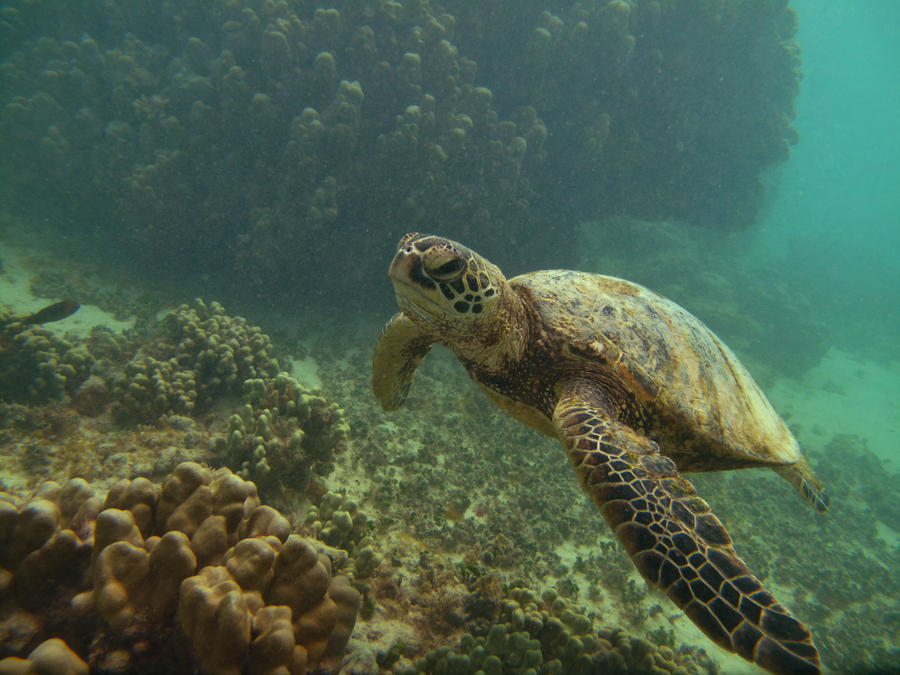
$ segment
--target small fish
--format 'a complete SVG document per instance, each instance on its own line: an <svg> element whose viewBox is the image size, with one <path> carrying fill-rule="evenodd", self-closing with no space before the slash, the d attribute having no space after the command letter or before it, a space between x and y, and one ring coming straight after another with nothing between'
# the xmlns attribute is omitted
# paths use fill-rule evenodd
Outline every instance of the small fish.
<svg viewBox="0 0 900 675"><path fill-rule="evenodd" d="M37 325L61 320L73 314L79 309L80 305L75 301L71 299L68 299L52 304L22 319L21 323L27 325Z"/></svg>

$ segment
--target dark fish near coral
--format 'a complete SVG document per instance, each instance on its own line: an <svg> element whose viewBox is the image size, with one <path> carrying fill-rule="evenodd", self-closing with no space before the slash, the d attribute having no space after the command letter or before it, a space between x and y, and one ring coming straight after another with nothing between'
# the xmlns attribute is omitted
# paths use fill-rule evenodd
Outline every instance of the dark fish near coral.
<svg viewBox="0 0 900 675"><path fill-rule="evenodd" d="M37 325L62 320L72 315L79 309L80 305L75 301L71 299L68 299L52 304L22 319L21 323L27 325Z"/></svg>

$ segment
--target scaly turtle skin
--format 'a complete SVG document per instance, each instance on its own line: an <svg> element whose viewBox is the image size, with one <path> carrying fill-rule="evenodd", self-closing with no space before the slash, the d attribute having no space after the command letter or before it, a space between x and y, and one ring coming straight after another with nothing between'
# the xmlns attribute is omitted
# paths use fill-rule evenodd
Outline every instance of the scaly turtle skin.
<svg viewBox="0 0 900 675"><path fill-rule="evenodd" d="M388 322L376 345L373 368L373 390L386 411L400 407L408 395L415 369L435 342L449 348L495 403L519 420L562 442L584 488L594 501L646 580L662 589L715 643L776 674L820 673L819 657L808 630L768 593L736 553L723 525L680 472L769 466L789 480L820 513L828 509L828 498L800 451L797 442L736 356L700 321L674 303L638 285L615 278L571 271L539 271L506 280L498 268L461 244L439 237L412 233L402 239L389 271L401 311Z"/></svg>

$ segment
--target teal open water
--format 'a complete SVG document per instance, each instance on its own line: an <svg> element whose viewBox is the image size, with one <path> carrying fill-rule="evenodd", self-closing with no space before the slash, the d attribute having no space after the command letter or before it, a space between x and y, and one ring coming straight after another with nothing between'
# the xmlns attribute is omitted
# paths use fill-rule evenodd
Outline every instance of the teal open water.
<svg viewBox="0 0 900 675"><path fill-rule="evenodd" d="M0 673L293 673L491 675L900 673L900 4L891 0L286 0L11 0L0 4Z"/></svg>
<svg viewBox="0 0 900 675"><path fill-rule="evenodd" d="M874 331L887 359L896 359L900 333L898 293L900 289L900 193L895 189L900 173L900 131L896 122L900 101L900 57L897 37L900 30L900 7L890 2L842 3L793 3L801 17L797 38L803 50L804 78L796 101L799 141L789 161L772 175L770 205L761 222L760 247L784 263L787 273L811 299L841 322L837 340L847 328L849 345L864 343Z"/></svg>

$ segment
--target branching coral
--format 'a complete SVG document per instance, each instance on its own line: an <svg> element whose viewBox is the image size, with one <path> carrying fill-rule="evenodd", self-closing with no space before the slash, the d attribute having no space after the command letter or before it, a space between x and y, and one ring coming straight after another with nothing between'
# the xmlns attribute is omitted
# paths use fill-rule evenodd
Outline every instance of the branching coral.
<svg viewBox="0 0 900 675"><path fill-rule="evenodd" d="M367 590L366 581L373 573L382 560L376 548L374 539L370 536L371 524L356 502L345 497L338 493L328 491L308 510L303 522L304 531L326 543L330 547L337 547L348 555L350 564L347 569L357 586L362 590Z"/></svg>
<svg viewBox="0 0 900 675"><path fill-rule="evenodd" d="M214 302L208 305L198 298L191 306L183 305L165 316L160 334L144 336L138 350L134 341L97 327L86 341L64 339L39 326L27 326L13 316L0 317L0 400L37 403L71 397L74 406L83 414L98 415L113 397L116 416L122 421L152 423L168 413L189 414L207 409L217 400L241 394L248 380L263 386L280 371L279 364L272 354L271 340L259 327L249 325L245 318L228 316L221 304ZM297 414L304 414L303 422L313 428L317 443L333 447L344 429L338 422L339 413L329 408L324 400L307 395L300 403Z"/></svg>
<svg viewBox="0 0 900 675"><path fill-rule="evenodd" d="M88 376L94 359L90 353L81 346L72 343L39 326L28 326L12 321L10 317L0 317L0 400L37 403L60 399L77 388Z"/></svg>
<svg viewBox="0 0 900 675"><path fill-rule="evenodd" d="M221 304L214 302L208 306L198 298L191 306L183 305L165 316L163 321L165 334L162 339L152 340L130 359L113 385L118 416L124 420L153 422L166 413L190 413L208 408L216 399L241 393L246 381L274 377L279 370L278 361L271 356L271 340L259 327L249 325L245 318L228 316Z"/></svg>
<svg viewBox="0 0 900 675"><path fill-rule="evenodd" d="M280 373L272 379L255 378L244 380L243 389L246 404L230 417L227 436L216 438L215 447L240 474L268 487L289 484L303 490L313 475L328 475L331 460L346 446L349 427L339 406L302 386L297 380L284 373Z"/></svg>

